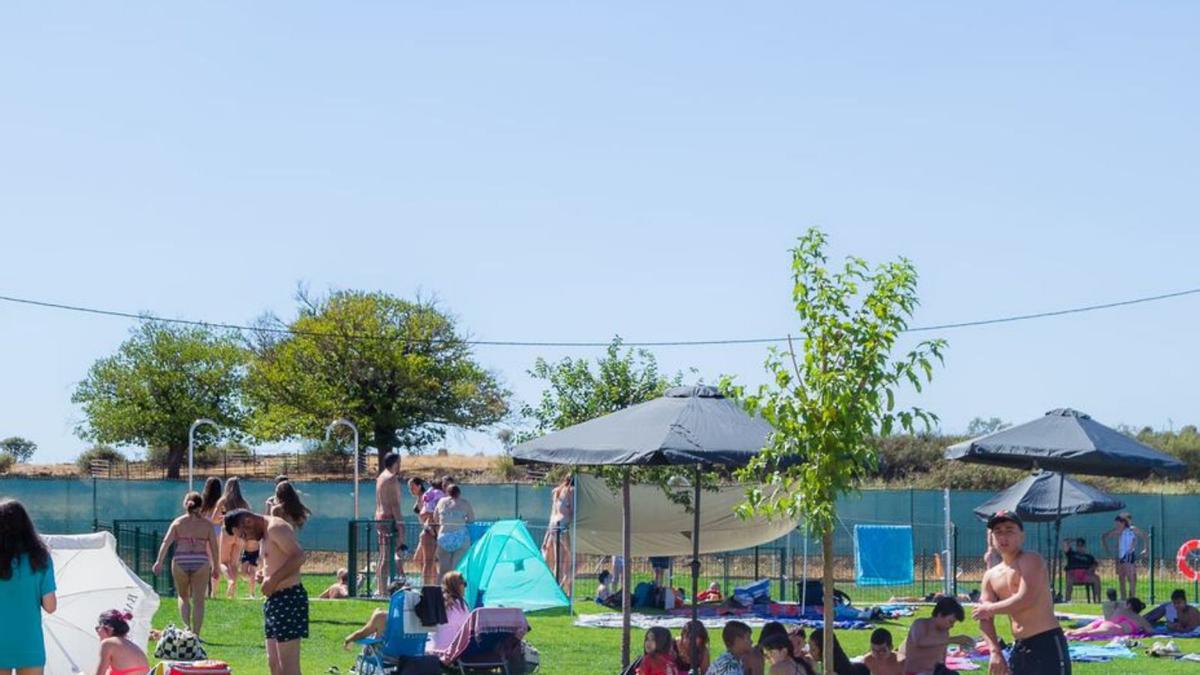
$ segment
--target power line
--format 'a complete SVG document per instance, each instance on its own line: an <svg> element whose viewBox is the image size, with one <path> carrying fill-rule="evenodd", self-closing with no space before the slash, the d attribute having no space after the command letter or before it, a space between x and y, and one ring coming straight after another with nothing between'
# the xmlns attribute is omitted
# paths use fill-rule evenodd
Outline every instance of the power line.
<svg viewBox="0 0 1200 675"><path fill-rule="evenodd" d="M96 315L229 330L359 340L394 340L399 338L375 335L298 330L284 327L257 326L174 318L81 306L17 297L0 295L0 301L44 308ZM1090 312L1200 294L1200 287L1185 290L1125 300L1040 312L908 328L902 332L913 333L993 325ZM622 342L625 346L636 347L718 346L783 343L787 337L761 338ZM567 348L608 347L610 341L531 341L509 340L469 340L462 342L475 346L516 347L556 347ZM436 339L415 339L411 341L432 342Z"/></svg>

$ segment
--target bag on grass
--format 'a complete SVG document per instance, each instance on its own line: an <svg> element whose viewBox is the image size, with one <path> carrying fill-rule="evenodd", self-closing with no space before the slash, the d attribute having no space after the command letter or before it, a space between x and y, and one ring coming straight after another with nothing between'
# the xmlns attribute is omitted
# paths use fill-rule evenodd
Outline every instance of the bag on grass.
<svg viewBox="0 0 1200 675"><path fill-rule="evenodd" d="M185 628L179 628L170 623L162 632L154 653L156 658L173 661L199 661L207 658L207 654L195 634Z"/></svg>

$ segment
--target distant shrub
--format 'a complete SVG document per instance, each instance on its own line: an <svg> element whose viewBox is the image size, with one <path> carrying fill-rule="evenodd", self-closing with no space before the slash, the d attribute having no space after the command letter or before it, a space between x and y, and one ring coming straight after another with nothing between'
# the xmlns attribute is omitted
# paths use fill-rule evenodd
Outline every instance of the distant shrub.
<svg viewBox="0 0 1200 675"><path fill-rule="evenodd" d="M0 454L0 475L8 473L17 460L13 455L4 452Z"/></svg>
<svg viewBox="0 0 1200 675"><path fill-rule="evenodd" d="M106 460L113 464L126 461L126 457L118 450L109 446L99 445L91 448L85 451L78 456L75 463L81 474L86 475L90 475L92 460Z"/></svg>
<svg viewBox="0 0 1200 675"><path fill-rule="evenodd" d="M507 455L497 456L494 462L493 467L497 477L503 481L514 481L524 477L524 472L522 468L516 466L512 457Z"/></svg>

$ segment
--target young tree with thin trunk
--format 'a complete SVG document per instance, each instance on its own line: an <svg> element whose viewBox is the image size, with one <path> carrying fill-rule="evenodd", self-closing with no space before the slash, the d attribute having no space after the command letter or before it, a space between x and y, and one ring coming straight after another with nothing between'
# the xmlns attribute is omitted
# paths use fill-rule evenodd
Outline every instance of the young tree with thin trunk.
<svg viewBox="0 0 1200 675"><path fill-rule="evenodd" d="M833 541L837 497L856 488L858 482L877 466L877 452L871 441L874 435L888 435L895 429L911 431L916 420L931 428L937 417L922 408L897 409L895 402L896 391L909 384L917 391L932 378L933 360L942 361L943 340L922 341L901 357L893 358L893 349L918 304L916 268L905 258L873 267L861 259L849 256L839 268L829 268L824 233L811 228L792 250L793 303L800 320L801 336L784 350L772 348L765 364L773 380L752 393L724 378L723 387L752 413L762 415L774 428L765 450L738 475L747 482L763 486L748 490L746 500L739 508L741 515L761 514L805 520L811 530L822 534L825 638L822 650L826 672L833 672Z"/></svg>

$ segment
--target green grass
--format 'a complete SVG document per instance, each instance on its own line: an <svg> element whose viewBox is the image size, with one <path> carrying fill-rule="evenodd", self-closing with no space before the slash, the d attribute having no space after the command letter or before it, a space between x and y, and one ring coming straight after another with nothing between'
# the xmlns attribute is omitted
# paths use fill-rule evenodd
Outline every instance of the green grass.
<svg viewBox="0 0 1200 675"><path fill-rule="evenodd" d="M533 629L527 639L541 652L542 672L548 674L610 675L619 671L620 631L615 629L576 628L565 609L530 614L529 619ZM210 656L230 662L236 674L266 673L260 600L235 600L216 599L208 601L203 634ZM374 608L381 606L378 601L356 600L327 601L313 600L310 609L310 638L303 643L303 672L324 674L330 666L337 666L343 674L353 665L355 653L341 650L342 639L364 623ZM1197 673L1197 664L1150 659L1143 654L1132 660L1115 661L1108 664L1074 664L1074 672L1083 675L1146 673ZM855 655L867 651L869 631L842 631L837 635L848 653ZM175 598L164 598L153 624L157 628L179 621ZM313 598L332 581L328 576L305 576L304 583ZM882 624L891 629L896 642L904 640L911 618ZM1060 611L1098 613L1097 605L1078 604L1059 607ZM1177 641L1184 651L1200 651L1200 639ZM977 625L969 619L955 631L978 636ZM583 601L579 611L596 612L597 605ZM1001 617L999 621L1002 636L1008 637L1007 621ZM634 649L641 643L641 631L636 631L632 638ZM715 643L720 644L719 635L713 634Z"/></svg>

